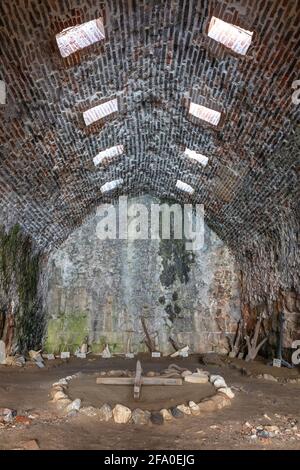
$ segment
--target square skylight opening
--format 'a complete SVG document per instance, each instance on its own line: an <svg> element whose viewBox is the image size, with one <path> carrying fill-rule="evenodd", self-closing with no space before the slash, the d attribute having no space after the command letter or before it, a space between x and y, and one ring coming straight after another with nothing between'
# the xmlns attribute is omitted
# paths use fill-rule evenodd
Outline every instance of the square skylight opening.
<svg viewBox="0 0 300 470"><path fill-rule="evenodd" d="M177 180L176 184L176 188L181 191L185 192L189 194L193 194L194 192L194 188L188 184L185 183L180 180Z"/></svg>
<svg viewBox="0 0 300 470"><path fill-rule="evenodd" d="M219 42L230 49L237 53L242 55L246 55L252 41L253 32L243 29L237 26L224 21L212 16L209 26L208 32L208 36L213 39Z"/></svg>
<svg viewBox="0 0 300 470"><path fill-rule="evenodd" d="M184 154L185 155L190 158L195 160L201 164L201 165L206 166L208 162L208 157L200 153L198 153L195 151L186 148Z"/></svg>
<svg viewBox="0 0 300 470"><path fill-rule="evenodd" d="M221 113L210 108L191 102L190 104L189 113L197 118L207 122L212 125L217 126L219 123L221 117Z"/></svg>
<svg viewBox="0 0 300 470"><path fill-rule="evenodd" d="M116 97L115 99L109 100L103 103L93 107L83 112L83 116L84 120L86 126L88 126L108 116L113 113L118 112L118 101Z"/></svg>
<svg viewBox="0 0 300 470"><path fill-rule="evenodd" d="M119 187L123 184L123 178L115 180L105 183L106 184L102 185L100 189L102 193L105 193L113 190Z"/></svg>
<svg viewBox="0 0 300 470"><path fill-rule="evenodd" d="M63 30L56 35L56 39L59 50L62 57L65 58L76 52L102 40L105 39L104 27L102 18L98 18L82 24L70 27Z"/></svg>
<svg viewBox="0 0 300 470"><path fill-rule="evenodd" d="M123 145L118 145L106 149L98 153L93 159L95 166L99 165L102 162L106 159L114 158L115 157L120 155L124 153L124 149Z"/></svg>

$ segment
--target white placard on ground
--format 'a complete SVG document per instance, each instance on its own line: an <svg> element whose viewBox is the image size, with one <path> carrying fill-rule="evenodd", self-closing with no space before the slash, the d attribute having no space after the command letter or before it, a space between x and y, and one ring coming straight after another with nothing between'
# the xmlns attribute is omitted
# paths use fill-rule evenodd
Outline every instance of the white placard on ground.
<svg viewBox="0 0 300 470"><path fill-rule="evenodd" d="M188 357L189 355L190 354L186 351L184 351L179 355L182 357Z"/></svg>
<svg viewBox="0 0 300 470"><path fill-rule="evenodd" d="M61 352L60 355L61 359L71 358L70 357L70 352Z"/></svg>
<svg viewBox="0 0 300 470"><path fill-rule="evenodd" d="M281 360L279 359L273 359L273 367L281 367Z"/></svg>
<svg viewBox="0 0 300 470"><path fill-rule="evenodd" d="M161 357L161 353L159 352L152 352L152 358L157 358Z"/></svg>
<svg viewBox="0 0 300 470"><path fill-rule="evenodd" d="M77 354L76 352L76 356L79 358L84 359L86 358L86 353L79 352Z"/></svg>
<svg viewBox="0 0 300 470"><path fill-rule="evenodd" d="M48 360L54 360L55 358L54 354L46 354L42 356L44 357Z"/></svg>
<svg viewBox="0 0 300 470"><path fill-rule="evenodd" d="M126 358L130 358L130 359L134 358L134 353L126 353L125 356Z"/></svg>
<svg viewBox="0 0 300 470"><path fill-rule="evenodd" d="M238 354L238 359L243 359L244 357L244 352L243 354L242 352Z"/></svg>

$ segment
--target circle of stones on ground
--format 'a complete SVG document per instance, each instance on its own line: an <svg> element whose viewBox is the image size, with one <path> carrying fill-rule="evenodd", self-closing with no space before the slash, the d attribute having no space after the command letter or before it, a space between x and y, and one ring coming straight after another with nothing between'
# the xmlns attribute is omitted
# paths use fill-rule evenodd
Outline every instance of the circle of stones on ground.
<svg viewBox="0 0 300 470"><path fill-rule="evenodd" d="M210 383L214 386L216 392L213 396L202 399L198 404L193 401L189 401L188 404L179 404L169 409L165 408L159 411L143 410L139 408L132 409L121 404L116 404L113 409L106 403L99 408L91 406L82 407L81 399L77 398L72 401L68 395L68 385L71 380L78 377L83 374L78 373L63 378L52 384L50 395L52 400L56 405L58 409L62 411L68 416L75 416L80 413L86 416L98 418L101 421L107 422L111 420L118 424L127 424L131 423L145 425L150 423L154 424L161 425L174 419L180 419L186 416L197 416L203 413L216 411L228 406L230 406L232 400L235 396L230 387L228 387L223 377L219 375L211 374L207 371L200 369L193 373L190 371L186 370L181 373L184 382L201 384ZM104 375L115 372L109 370L106 374L103 370L100 375ZM146 375L150 376L155 373L150 372Z"/></svg>

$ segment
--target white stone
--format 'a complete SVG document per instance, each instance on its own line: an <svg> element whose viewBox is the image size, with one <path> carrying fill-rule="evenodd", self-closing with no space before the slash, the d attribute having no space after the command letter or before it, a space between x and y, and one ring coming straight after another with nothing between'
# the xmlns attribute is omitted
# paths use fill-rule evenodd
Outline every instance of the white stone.
<svg viewBox="0 0 300 470"><path fill-rule="evenodd" d="M263 378L266 380L273 381L273 382L277 382L277 378L269 374L263 374Z"/></svg>
<svg viewBox="0 0 300 470"><path fill-rule="evenodd" d="M119 424L125 424L130 420L131 416L131 410L127 407L120 404L118 404L114 407L113 412L114 421Z"/></svg>
<svg viewBox="0 0 300 470"><path fill-rule="evenodd" d="M218 379L224 380L222 376L218 375L210 375L210 379L209 379L211 383L213 383Z"/></svg>
<svg viewBox="0 0 300 470"><path fill-rule="evenodd" d="M235 395L232 391L230 387L222 387L218 389L218 392L225 394L228 398L232 399L236 396Z"/></svg>
<svg viewBox="0 0 300 470"><path fill-rule="evenodd" d="M113 414L112 411L111 407L107 404L103 404L99 410L99 414L98 415L100 420L103 421L107 422L108 421L111 419Z"/></svg>
<svg viewBox="0 0 300 470"><path fill-rule="evenodd" d="M60 355L61 359L65 359L70 358L70 352L61 352Z"/></svg>
<svg viewBox="0 0 300 470"><path fill-rule="evenodd" d="M73 402L68 398L64 398L66 399L61 399L56 402L56 405L58 409L62 410L67 409L65 408Z"/></svg>
<svg viewBox="0 0 300 470"><path fill-rule="evenodd" d="M132 421L136 424L140 425L144 425L148 424L150 419L151 413L148 411L147 410L145 411L138 408L132 411Z"/></svg>
<svg viewBox="0 0 300 470"><path fill-rule="evenodd" d="M191 414L191 410L188 405L183 404L179 404L181 405L177 405L177 409L178 409L182 412L187 415L190 415Z"/></svg>
<svg viewBox="0 0 300 470"><path fill-rule="evenodd" d="M67 380L64 378L60 379L57 383L57 384L67 386L68 384Z"/></svg>
<svg viewBox="0 0 300 470"><path fill-rule="evenodd" d="M67 406L66 410L68 413L72 411L79 411L79 410L81 406L81 399L78 398L74 400Z"/></svg>
<svg viewBox="0 0 300 470"><path fill-rule="evenodd" d="M53 401L56 402L59 400L63 399L67 399L69 397L62 391L59 390L57 391L53 394Z"/></svg>
<svg viewBox="0 0 300 470"><path fill-rule="evenodd" d="M87 406L89 407L84 407L80 408L80 413L86 416L91 417L95 417L99 415L99 409L96 408L92 406Z"/></svg>
<svg viewBox="0 0 300 470"><path fill-rule="evenodd" d="M160 412L160 413L163 417L164 421L170 421L174 418L173 417L169 410L165 409L161 409Z"/></svg>
<svg viewBox="0 0 300 470"><path fill-rule="evenodd" d="M192 375L192 372L190 370L186 370L182 372L181 375L183 377L185 377L189 375Z"/></svg>
<svg viewBox="0 0 300 470"><path fill-rule="evenodd" d="M200 414L200 409L198 405L193 401L190 401L189 404L189 406L191 410L192 415L196 416Z"/></svg>
<svg viewBox="0 0 300 470"><path fill-rule="evenodd" d="M198 374L207 375L209 378L210 374L209 372L202 369L197 368L196 371Z"/></svg>
<svg viewBox="0 0 300 470"><path fill-rule="evenodd" d="M103 359L104 358L111 358L111 355L108 345L106 345L101 355Z"/></svg>
<svg viewBox="0 0 300 470"><path fill-rule="evenodd" d="M0 340L0 364L2 364L2 365L6 364L6 350L4 341Z"/></svg>
<svg viewBox="0 0 300 470"><path fill-rule="evenodd" d="M222 388L226 388L227 386L227 385L224 379L223 378L220 378L216 379L213 383L214 387L217 389Z"/></svg>
<svg viewBox="0 0 300 470"><path fill-rule="evenodd" d="M193 375L188 375L184 377L184 381L187 382L192 383L196 383L203 384L208 382L208 379L207 375L195 373L191 374Z"/></svg>

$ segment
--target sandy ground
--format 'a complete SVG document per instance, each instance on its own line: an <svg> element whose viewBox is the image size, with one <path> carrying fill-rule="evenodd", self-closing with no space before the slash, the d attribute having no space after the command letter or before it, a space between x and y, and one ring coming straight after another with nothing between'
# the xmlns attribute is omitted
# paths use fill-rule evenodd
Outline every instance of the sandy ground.
<svg viewBox="0 0 300 470"><path fill-rule="evenodd" d="M27 417L25 421L0 428L0 450L21 448L26 441L36 439L41 449L105 449L110 450L121 449L125 450L226 449L300 449L300 415L299 400L300 384L279 383L247 375L239 369L227 364L221 367L216 365L202 366L197 355L189 358L177 360L177 364L192 370L199 366L214 373L220 373L233 389L236 395L231 407L197 417L187 417L159 426L116 425L112 422L106 423L99 422L96 418L79 415L71 418L59 416L53 404L49 402L49 391L52 383L62 377L78 372L84 373L80 380L75 379L69 389L72 395L81 398L85 405L93 403L96 398L101 402L101 391L97 397L97 387L94 383L95 373L105 369L135 369L135 361L116 358L105 360L98 357L92 357L86 360L74 359L65 362L61 361L49 362L45 369L38 369L34 364L21 369L4 366L0 366L0 407L7 407L17 409L19 414ZM276 369L259 362L251 364L236 360L234 365L244 367L253 374L272 373L282 377L300 377L299 370ZM148 390L142 393L147 406L158 401L156 410L164 403L170 406L173 402L167 391L168 387L164 387L162 398L157 390L154 395ZM251 430L261 425L276 425L281 430L274 438L251 438ZM166 358L152 360L147 356L141 358L144 371L161 370L174 361ZM121 390L122 387L110 397L110 402L130 400L127 389ZM186 396L181 389L174 398L177 403L179 399L186 402L193 397ZM202 389L201 394L210 394L209 385L207 390ZM196 394L194 387L190 387L189 394Z"/></svg>

